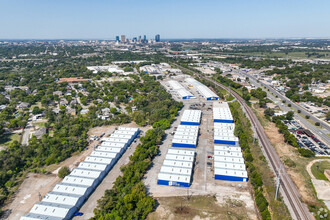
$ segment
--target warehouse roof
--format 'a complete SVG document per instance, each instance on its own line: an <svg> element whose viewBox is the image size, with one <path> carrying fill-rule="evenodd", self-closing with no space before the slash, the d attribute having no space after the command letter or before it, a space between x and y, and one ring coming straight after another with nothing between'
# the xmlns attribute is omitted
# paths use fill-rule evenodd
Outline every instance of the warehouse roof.
<svg viewBox="0 0 330 220"><path fill-rule="evenodd" d="M99 157L93 156L89 156L87 157L86 157L85 161L88 162L93 162L103 164L111 164L112 160L111 158Z"/></svg>
<svg viewBox="0 0 330 220"><path fill-rule="evenodd" d="M172 166L177 167L188 168L192 168L193 166L193 162L185 161L173 160L165 159L163 163L164 166Z"/></svg>
<svg viewBox="0 0 330 220"><path fill-rule="evenodd" d="M173 181L186 183L190 183L191 176L189 175L183 175L171 174L163 173L159 173L158 175L158 179L163 180Z"/></svg>
<svg viewBox="0 0 330 220"><path fill-rule="evenodd" d="M98 171L90 169L80 168L79 167L74 169L73 170L70 174L70 175L75 176L82 177L95 178L99 178L101 173L103 170L102 171Z"/></svg>
<svg viewBox="0 0 330 220"><path fill-rule="evenodd" d="M175 154L180 155L180 154L182 155L193 156L195 155L195 151L193 150L180 149L176 149L170 148L167 153L170 154Z"/></svg>
<svg viewBox="0 0 330 220"><path fill-rule="evenodd" d="M37 214L46 215L57 217L65 218L68 213L73 206L69 205L58 204L46 202L40 202L36 204L35 204L31 210L30 212L33 213Z"/></svg>
<svg viewBox="0 0 330 220"><path fill-rule="evenodd" d="M247 178L248 176L247 177L247 172L245 171L235 170L225 169L219 168L215 168L214 171L215 174L218 175L234 176L237 177L243 177Z"/></svg>
<svg viewBox="0 0 330 220"><path fill-rule="evenodd" d="M189 177L192 173L192 169L190 168L186 168L170 166L164 166L164 164L161 168L160 172L163 173L173 174L184 175L189 175Z"/></svg>
<svg viewBox="0 0 330 220"><path fill-rule="evenodd" d="M85 162L81 162L78 167L78 168L83 169L87 169L91 170L102 171L106 170L107 165L103 164L96 163L90 162L89 162L83 161Z"/></svg>
<svg viewBox="0 0 330 220"><path fill-rule="evenodd" d="M243 164L233 163L223 162L215 161L214 163L214 167L217 168L221 168L231 170L241 170L245 171L246 169L244 162Z"/></svg>
<svg viewBox="0 0 330 220"><path fill-rule="evenodd" d="M20 218L20 220L63 220L63 218L59 217L50 216L48 215L44 215L33 213L29 212L31 213L28 213Z"/></svg>
<svg viewBox="0 0 330 220"><path fill-rule="evenodd" d="M117 153L108 152L104 151L94 150L91 154L91 156L96 156L110 158L117 158Z"/></svg>
<svg viewBox="0 0 330 220"><path fill-rule="evenodd" d="M186 161L188 161L193 162L194 158L193 156L179 155L170 154L166 154L165 158L171 160Z"/></svg>
<svg viewBox="0 0 330 220"><path fill-rule="evenodd" d="M72 194L55 192L51 191L52 192L47 193L42 200L43 202L56 203L68 205L74 206L76 205L78 201L81 197L80 195L74 195Z"/></svg>
<svg viewBox="0 0 330 220"><path fill-rule="evenodd" d="M87 186L79 185L75 184L71 184L63 183L63 182L58 184L54 187L53 191L58 192L67 193L77 195L81 195L81 196L85 195L85 194L89 187Z"/></svg>
<svg viewBox="0 0 330 220"><path fill-rule="evenodd" d="M94 178L88 178L75 176L69 175L65 177L62 181L62 183L67 184L80 185L86 187L92 186L94 184L95 180Z"/></svg>
<svg viewBox="0 0 330 220"><path fill-rule="evenodd" d="M243 163L244 165L244 161L243 157L235 157L221 156L218 155L214 156L214 161L225 162L238 163L242 164Z"/></svg>

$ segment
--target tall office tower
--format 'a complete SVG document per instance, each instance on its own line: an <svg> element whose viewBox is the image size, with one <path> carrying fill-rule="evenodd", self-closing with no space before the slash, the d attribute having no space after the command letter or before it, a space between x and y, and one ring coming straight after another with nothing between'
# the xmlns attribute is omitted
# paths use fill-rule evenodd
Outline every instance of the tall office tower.
<svg viewBox="0 0 330 220"><path fill-rule="evenodd" d="M121 42L124 43L126 42L126 36L125 35L121 35Z"/></svg>
<svg viewBox="0 0 330 220"><path fill-rule="evenodd" d="M120 40L119 36L116 36L116 41L119 42Z"/></svg>
<svg viewBox="0 0 330 220"><path fill-rule="evenodd" d="M141 43L141 39L142 39L140 35L138 38L138 42Z"/></svg>
<svg viewBox="0 0 330 220"><path fill-rule="evenodd" d="M155 37L155 41L158 42L160 42L160 35L158 33Z"/></svg>
<svg viewBox="0 0 330 220"><path fill-rule="evenodd" d="M137 38L135 36L133 39L133 42L137 42Z"/></svg>
<svg viewBox="0 0 330 220"><path fill-rule="evenodd" d="M147 39L146 35L144 35L144 39L143 42L146 43L147 43Z"/></svg>

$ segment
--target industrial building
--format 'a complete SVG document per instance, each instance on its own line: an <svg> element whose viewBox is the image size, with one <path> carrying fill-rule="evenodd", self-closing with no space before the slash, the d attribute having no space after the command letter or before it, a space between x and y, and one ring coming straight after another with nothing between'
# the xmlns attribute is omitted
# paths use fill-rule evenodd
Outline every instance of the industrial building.
<svg viewBox="0 0 330 220"><path fill-rule="evenodd" d="M181 118L181 125L200 125L201 116L202 114L201 110L185 110Z"/></svg>
<svg viewBox="0 0 330 220"><path fill-rule="evenodd" d="M189 187L191 184L191 179L193 171L193 165L195 158L195 151L191 150L181 149L169 149L165 157L165 159L158 175L157 184L170 186Z"/></svg>
<svg viewBox="0 0 330 220"><path fill-rule="evenodd" d="M241 149L239 145L239 139L234 135L235 125L233 122L233 119L228 103L224 102L219 103L214 103L213 105L214 137L214 177L216 180L235 181L239 181L246 182L248 178L243 156Z"/></svg>
<svg viewBox="0 0 330 220"><path fill-rule="evenodd" d="M77 168L73 169L71 173L62 180L62 182L56 185L53 190L45 195L41 202L35 204L28 214L24 215L20 220L26 220L45 219L50 220L71 219L75 213L80 209L83 204L94 191L98 185L112 168L116 162L124 152L131 142L138 136L139 130L138 128L119 127L115 132L112 137L102 139L102 144L95 149L85 160L79 164ZM172 172L178 172L177 170Z"/></svg>
<svg viewBox="0 0 330 220"><path fill-rule="evenodd" d="M187 90L177 81L171 80L172 81L168 81L168 83L170 86L177 94L181 99L190 99L197 98L194 95Z"/></svg>
<svg viewBox="0 0 330 220"><path fill-rule="evenodd" d="M190 86L195 87L200 94L207 100L219 100L219 96L214 93L213 91L203 84L196 80L192 78L185 78L185 80Z"/></svg>
<svg viewBox="0 0 330 220"><path fill-rule="evenodd" d="M214 123L232 123L234 122L233 119L230 109L227 102L215 102L213 106L213 117Z"/></svg>

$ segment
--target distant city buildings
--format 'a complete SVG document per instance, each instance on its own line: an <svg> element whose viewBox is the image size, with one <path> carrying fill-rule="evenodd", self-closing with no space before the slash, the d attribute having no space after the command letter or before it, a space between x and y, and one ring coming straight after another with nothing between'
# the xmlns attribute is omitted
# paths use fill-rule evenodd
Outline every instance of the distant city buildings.
<svg viewBox="0 0 330 220"><path fill-rule="evenodd" d="M124 43L126 42L126 36L125 35L121 35L121 42Z"/></svg>
<svg viewBox="0 0 330 220"><path fill-rule="evenodd" d="M155 42L160 42L160 35L158 33L155 37Z"/></svg>
<svg viewBox="0 0 330 220"><path fill-rule="evenodd" d="M116 36L116 41L119 42L120 40L119 36Z"/></svg>

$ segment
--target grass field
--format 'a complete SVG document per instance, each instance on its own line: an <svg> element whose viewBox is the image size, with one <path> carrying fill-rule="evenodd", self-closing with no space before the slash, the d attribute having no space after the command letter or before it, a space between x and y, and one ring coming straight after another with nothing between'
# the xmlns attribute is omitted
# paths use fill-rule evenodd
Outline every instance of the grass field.
<svg viewBox="0 0 330 220"><path fill-rule="evenodd" d="M330 162L328 161L319 161L321 162L317 162L312 165L311 170L313 174L316 179L329 181L329 180L324 174L324 170L329 169L330 169Z"/></svg>
<svg viewBox="0 0 330 220"><path fill-rule="evenodd" d="M11 134L7 134L3 135L0 139L0 145L8 145L12 142L16 140L19 141L20 141L21 136L20 134L12 133Z"/></svg>

